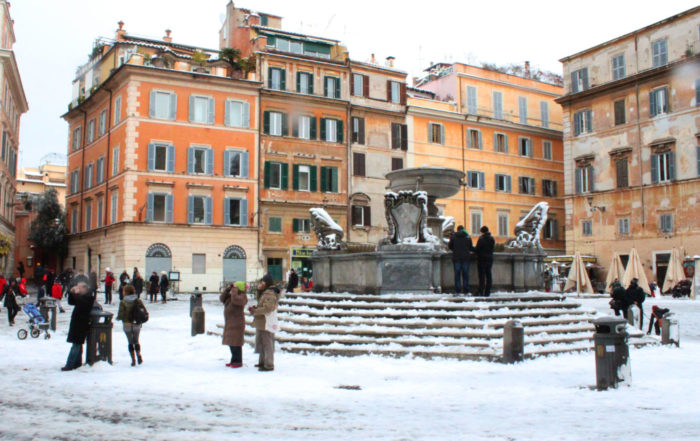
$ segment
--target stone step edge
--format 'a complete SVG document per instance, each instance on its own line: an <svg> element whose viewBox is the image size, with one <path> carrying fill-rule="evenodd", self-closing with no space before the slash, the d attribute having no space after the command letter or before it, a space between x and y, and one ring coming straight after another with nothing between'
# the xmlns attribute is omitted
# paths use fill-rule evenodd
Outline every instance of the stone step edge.
<svg viewBox="0 0 700 441"><path fill-rule="evenodd" d="M378 302L374 303L354 302L322 302L313 300L295 301L289 301L283 298L280 302L280 306L288 308L301 307L305 307L317 309L340 309L345 310L349 309L366 310L403 310L466 311L496 311L502 309L517 310L528 309L542 309L553 308L575 309L583 306L579 303L569 302L507 302L496 304L489 304L483 305L479 303L465 304L441 305L437 305L426 303L419 304L406 302L402 303L382 303Z"/></svg>
<svg viewBox="0 0 700 441"><path fill-rule="evenodd" d="M307 315L313 317L363 317L374 318L378 317L391 318L409 318L413 317L422 318L469 318L485 320L491 318L508 318L535 317L565 315L580 315L591 314L588 311L576 309L570 310L559 310L551 309L544 311L534 311L530 310L518 311L505 311L498 313L491 312L479 315L467 313L459 314L434 313L430 311L419 311L409 316L400 313L392 314L385 311L359 311L355 310L345 311L335 311L331 309L304 311L297 309L291 309L284 307L279 307L278 312L282 314L291 313L298 315Z"/></svg>
<svg viewBox="0 0 700 441"><path fill-rule="evenodd" d="M342 300L352 300L368 302L397 302L418 301L431 302L444 300L458 303L479 301L488 302L513 301L527 300L530 301L558 301L567 299L567 295L529 295L525 294L521 295L514 294L510 295L501 295L485 297L476 297L472 296L466 297L449 294L419 295L414 295L397 296L389 294L381 296L375 295L370 295L342 293L336 295L309 293L283 293L282 300L286 298L303 299L327 300L332 302Z"/></svg>

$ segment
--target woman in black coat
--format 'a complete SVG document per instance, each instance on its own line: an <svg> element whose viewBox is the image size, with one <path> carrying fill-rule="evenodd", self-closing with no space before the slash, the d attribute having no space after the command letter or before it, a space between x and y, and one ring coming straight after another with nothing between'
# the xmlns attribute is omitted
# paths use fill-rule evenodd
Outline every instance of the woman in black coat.
<svg viewBox="0 0 700 441"><path fill-rule="evenodd" d="M157 273L154 271L149 279L149 286L148 290L150 302L155 302L159 291L159 283L160 279Z"/></svg>
<svg viewBox="0 0 700 441"><path fill-rule="evenodd" d="M66 371L76 369L82 365L82 346L86 339L89 329L90 314L94 305L94 298L87 283L80 282L71 290L68 296L68 303L74 306L71 318L67 340L72 346L67 359L66 364L61 370Z"/></svg>
<svg viewBox="0 0 700 441"><path fill-rule="evenodd" d="M162 303L166 303L166 294L169 288L169 280L165 271L162 271L160 280L159 284L162 301Z"/></svg>
<svg viewBox="0 0 700 441"><path fill-rule="evenodd" d="M124 270L122 274L119 277L120 284L119 285L118 292L120 301L123 300L124 294L123 294L125 286L130 283L130 279L126 270Z"/></svg>
<svg viewBox="0 0 700 441"><path fill-rule="evenodd" d="M4 305L7 309L8 313L8 322L10 326L13 326L15 317L20 309L16 299L17 296L20 295L19 287L15 278L11 278L9 282L3 289L2 296L4 299Z"/></svg>
<svg viewBox="0 0 700 441"><path fill-rule="evenodd" d="M144 281L136 267L134 267L134 270L132 278L131 283L135 290L135 294L136 294L138 298L143 291L143 289Z"/></svg>

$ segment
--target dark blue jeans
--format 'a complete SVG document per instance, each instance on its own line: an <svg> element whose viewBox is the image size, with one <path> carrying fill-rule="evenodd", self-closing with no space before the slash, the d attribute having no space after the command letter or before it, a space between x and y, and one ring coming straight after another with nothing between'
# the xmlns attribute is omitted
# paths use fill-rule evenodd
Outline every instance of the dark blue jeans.
<svg viewBox="0 0 700 441"><path fill-rule="evenodd" d="M66 367L74 369L80 367L82 364L82 344L73 343L68 356L66 363Z"/></svg>
<svg viewBox="0 0 700 441"><path fill-rule="evenodd" d="M468 293L469 289L469 260L463 259L458 260L453 260L454 273L455 287L455 293Z"/></svg>

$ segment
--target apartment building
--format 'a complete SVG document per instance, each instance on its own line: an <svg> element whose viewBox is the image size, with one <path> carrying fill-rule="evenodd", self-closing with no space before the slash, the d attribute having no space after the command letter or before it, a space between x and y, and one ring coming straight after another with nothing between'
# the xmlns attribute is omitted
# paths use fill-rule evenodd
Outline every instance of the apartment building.
<svg viewBox="0 0 700 441"><path fill-rule="evenodd" d="M1 133L0 170L0 271L4 274L13 274L15 265L13 249L15 245L15 217L14 204L16 192L17 165L19 142L19 131L21 116L28 110L28 106L13 49L15 41L14 28L14 22L10 14L10 2L0 0L0 88L0 127Z"/></svg>
<svg viewBox="0 0 700 441"><path fill-rule="evenodd" d="M542 245L549 254L564 252L564 206L561 191L563 184L562 109L553 101L563 93L562 87L529 77L527 72L521 76L458 63L448 64L440 63L429 67L424 77L416 81L417 88L409 89L407 108L408 146L408 167L437 166L459 169L465 172L466 185L457 195L437 202L445 215L454 217L457 225L463 224L470 234L477 236L482 225L488 226L498 243L504 243L513 238L515 225L537 202L546 201L549 205L548 218L542 233Z"/></svg>
<svg viewBox="0 0 700 441"><path fill-rule="evenodd" d="M607 267L615 252L621 253L624 262L632 246L638 250L649 279L663 281L672 248L681 246L690 256L700 252L700 206L696 198L700 191L700 156L698 120L700 97L700 7L689 10L561 59L564 71L565 95L557 100L563 107L564 137L566 232L567 251L595 255L603 266Z"/></svg>

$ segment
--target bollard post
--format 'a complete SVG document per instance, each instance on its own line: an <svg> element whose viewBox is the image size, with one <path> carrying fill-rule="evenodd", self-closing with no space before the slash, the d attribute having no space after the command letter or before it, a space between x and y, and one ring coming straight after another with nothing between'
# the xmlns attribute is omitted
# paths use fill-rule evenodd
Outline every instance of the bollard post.
<svg viewBox="0 0 700 441"><path fill-rule="evenodd" d="M596 331L594 335L594 343L596 366L596 386L598 390L605 390L611 387L616 388L618 384L626 381L630 378L629 350L627 342L628 336L626 329L627 322L623 318L617 317L606 316L598 318L594 322Z"/></svg>
<svg viewBox="0 0 700 441"><path fill-rule="evenodd" d="M522 324L519 320L510 320L504 325L503 344L503 356L502 361L505 363L513 363L522 361L524 357L524 328Z"/></svg>
<svg viewBox="0 0 700 441"><path fill-rule="evenodd" d="M205 312L202 306L195 306L192 312L191 331L191 335L194 336L198 334L203 334L205 331Z"/></svg>
<svg viewBox="0 0 700 441"><path fill-rule="evenodd" d="M661 343L665 345L675 344L679 348L679 326L678 322L673 313L665 313L662 319L661 332Z"/></svg>
<svg viewBox="0 0 700 441"><path fill-rule="evenodd" d="M56 323L57 319L56 315L57 311L57 305L55 299L46 296L39 299L39 306L40 312L46 321L46 322L50 324L50 328L52 331L56 331Z"/></svg>
<svg viewBox="0 0 700 441"><path fill-rule="evenodd" d="M192 313L195 307L200 306L198 307L202 307L202 294L196 292L191 295L190 300L190 317L192 317Z"/></svg>

